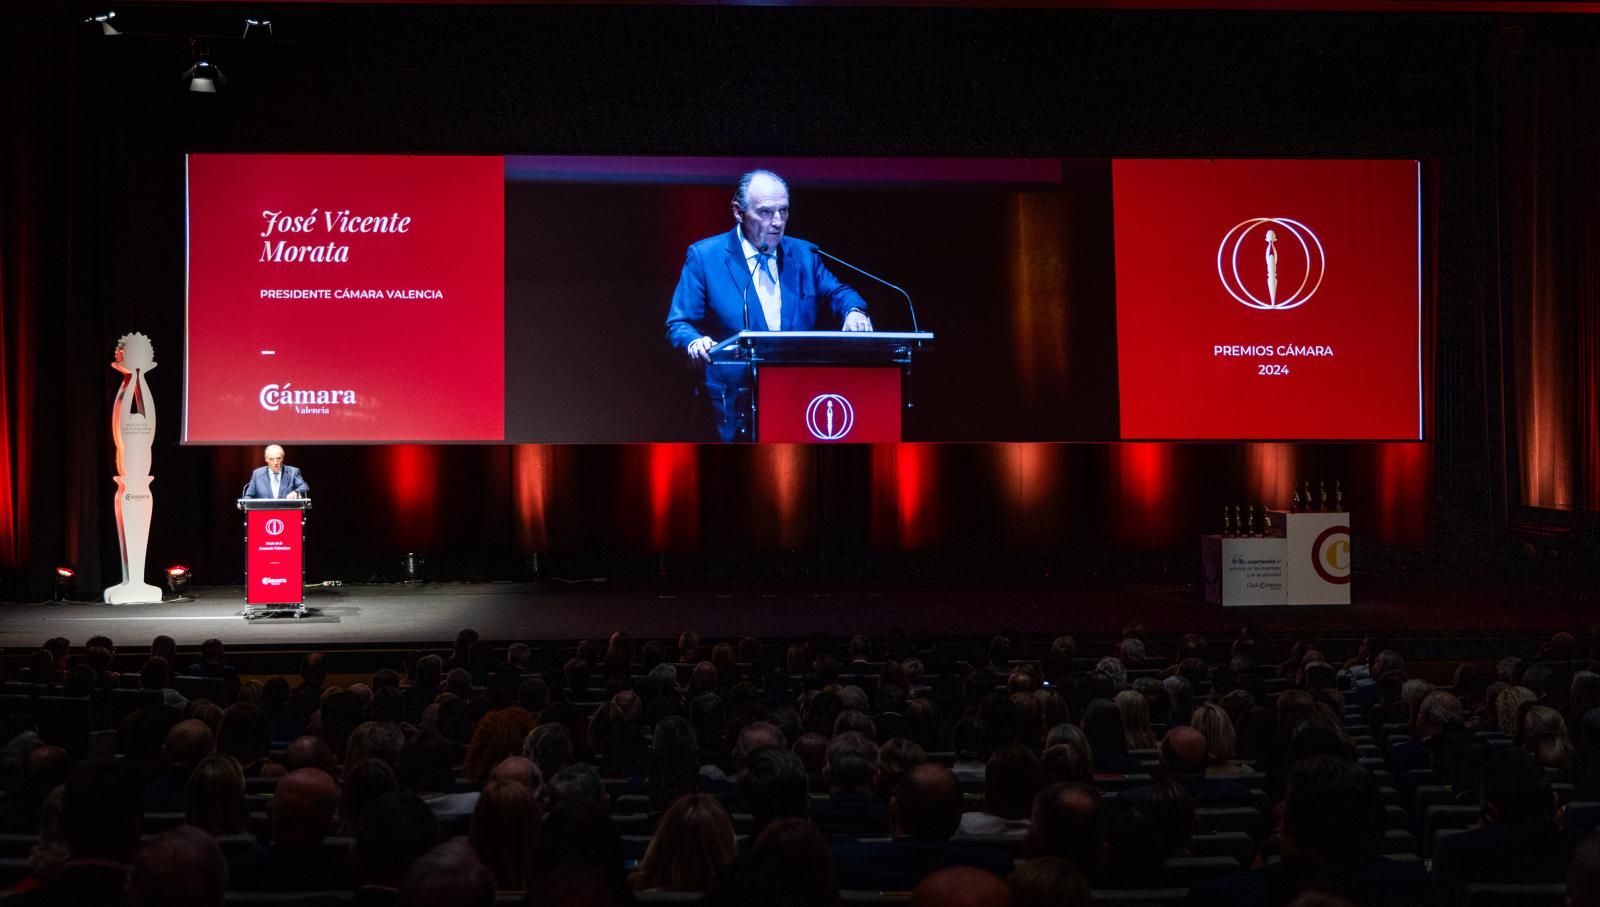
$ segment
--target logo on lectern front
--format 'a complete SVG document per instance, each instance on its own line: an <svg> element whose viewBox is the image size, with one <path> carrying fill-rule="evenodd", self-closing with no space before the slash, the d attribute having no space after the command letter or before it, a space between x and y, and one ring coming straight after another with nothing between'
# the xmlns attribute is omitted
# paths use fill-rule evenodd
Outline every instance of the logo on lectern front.
<svg viewBox="0 0 1600 907"><path fill-rule="evenodd" d="M1304 304L1317 292L1324 277L1325 261L1322 244L1314 232L1303 223L1289 218L1273 217L1256 217L1241 222L1225 233L1217 253L1217 270L1224 288L1238 302L1252 308L1264 310L1289 310ZM1296 242L1283 244L1285 280L1280 281L1280 229ZM1251 264L1254 255L1261 255L1260 264ZM1258 229L1264 229L1259 241L1255 239ZM1298 284L1293 283L1297 270L1300 278ZM1241 271L1241 254L1245 260Z"/></svg>
<svg viewBox="0 0 1600 907"><path fill-rule="evenodd" d="M265 531L270 535L277 536L282 534L285 529L285 524L282 519L272 518L266 521L264 525Z"/></svg>
<svg viewBox="0 0 1600 907"><path fill-rule="evenodd" d="M1351 580L1350 539L1349 528L1345 526L1333 526L1326 529L1315 538L1312 547L1312 556L1313 566L1318 575L1326 582L1332 584L1348 584Z"/></svg>
<svg viewBox="0 0 1600 907"><path fill-rule="evenodd" d="M838 394L828 393L818 395L811 400L806 409L805 420L808 431L816 438L823 441L836 441L842 439L852 430L855 417L853 406L846 398Z"/></svg>

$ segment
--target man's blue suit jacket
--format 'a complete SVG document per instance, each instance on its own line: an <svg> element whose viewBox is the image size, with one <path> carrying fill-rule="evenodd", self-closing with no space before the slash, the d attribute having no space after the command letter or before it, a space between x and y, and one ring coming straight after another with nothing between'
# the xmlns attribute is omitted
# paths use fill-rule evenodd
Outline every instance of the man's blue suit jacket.
<svg viewBox="0 0 1600 907"><path fill-rule="evenodd" d="M832 274L810 243L785 235L775 252L781 291L781 326L768 326L757 292L751 284L751 271L736 228L690 245L666 322L667 338L673 348L681 350L703 334L719 342L744 329L744 312L747 301L750 330L818 330L818 307L826 305L833 318L821 329L838 329L851 309L868 310L865 302L859 294Z"/></svg>
<svg viewBox="0 0 1600 907"><path fill-rule="evenodd" d="M248 498L273 498L269 467L263 466L255 469L250 480L244 488L242 496ZM283 465L279 497L286 497L291 492L298 492L301 497L309 497L309 488L297 467Z"/></svg>

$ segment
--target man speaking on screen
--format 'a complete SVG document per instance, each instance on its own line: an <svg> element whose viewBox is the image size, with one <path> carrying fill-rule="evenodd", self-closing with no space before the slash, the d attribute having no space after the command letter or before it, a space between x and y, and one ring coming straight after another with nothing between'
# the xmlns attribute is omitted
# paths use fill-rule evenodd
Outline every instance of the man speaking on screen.
<svg viewBox="0 0 1600 907"><path fill-rule="evenodd" d="M837 328L846 331L873 331L864 298L830 272L811 244L785 235L790 213L789 189L783 179L769 170L755 170L741 176L732 200L733 230L690 244L666 321L667 339L674 349L681 350L691 364L705 368L704 392L709 400L721 441L749 440L751 427L748 423L748 369L742 362L712 363L709 353L716 344L741 330L772 331L803 331Z"/></svg>
<svg viewBox="0 0 1600 907"><path fill-rule="evenodd" d="M273 444L265 448L264 457L266 465L255 469L243 492L244 498L282 498L293 499L309 497L309 488L298 468L284 464L285 452L281 446Z"/></svg>

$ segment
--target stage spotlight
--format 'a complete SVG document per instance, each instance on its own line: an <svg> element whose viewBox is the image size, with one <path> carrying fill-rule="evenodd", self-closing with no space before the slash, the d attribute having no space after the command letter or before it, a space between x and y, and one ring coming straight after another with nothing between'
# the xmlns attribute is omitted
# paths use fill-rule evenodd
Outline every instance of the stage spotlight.
<svg viewBox="0 0 1600 907"><path fill-rule="evenodd" d="M60 602L67 601L75 581L75 572L70 566L58 566L55 571L54 590L54 601Z"/></svg>
<svg viewBox="0 0 1600 907"><path fill-rule="evenodd" d="M167 583L172 593L177 596L188 596L191 580L190 569L182 565L176 565L166 569Z"/></svg>
<svg viewBox="0 0 1600 907"><path fill-rule="evenodd" d="M246 18L244 31L242 35L243 39L271 37L273 33L271 20Z"/></svg>
<svg viewBox="0 0 1600 907"><path fill-rule="evenodd" d="M189 88L190 92L211 93L216 93L218 88L226 85L226 79L219 67L211 63L207 56L202 55L197 60L183 75L189 82Z"/></svg>
<svg viewBox="0 0 1600 907"><path fill-rule="evenodd" d="M414 553L407 553L401 564L405 584L415 585L421 582L422 573L426 563L426 559Z"/></svg>
<svg viewBox="0 0 1600 907"><path fill-rule="evenodd" d="M106 13L99 15L92 16L84 20L85 23L99 23L103 36L117 36L122 33L110 23L116 15L114 11L107 11Z"/></svg>

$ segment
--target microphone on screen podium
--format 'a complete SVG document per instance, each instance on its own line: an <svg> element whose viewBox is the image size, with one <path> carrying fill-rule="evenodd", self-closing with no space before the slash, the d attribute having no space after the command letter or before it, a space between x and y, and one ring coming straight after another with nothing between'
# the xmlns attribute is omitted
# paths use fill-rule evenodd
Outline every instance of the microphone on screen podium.
<svg viewBox="0 0 1600 907"><path fill-rule="evenodd" d="M852 270L900 293L906 302L913 332L920 332L913 302L908 292L899 286L860 267L843 260L827 252L814 244L807 244L815 253L829 260Z"/></svg>

